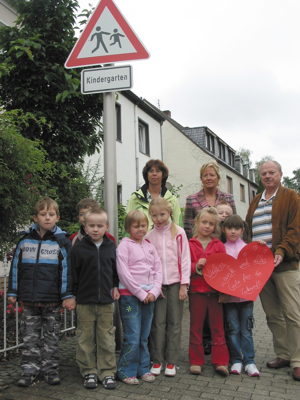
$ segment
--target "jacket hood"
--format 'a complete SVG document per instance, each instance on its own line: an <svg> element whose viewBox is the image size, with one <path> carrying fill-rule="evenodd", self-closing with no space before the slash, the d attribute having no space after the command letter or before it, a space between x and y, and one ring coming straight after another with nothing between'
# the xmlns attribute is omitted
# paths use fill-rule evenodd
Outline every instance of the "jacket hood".
<svg viewBox="0 0 300 400"><path fill-rule="evenodd" d="M124 237L121 241L120 243L123 242L130 242L133 243L131 242L136 243L138 244L138 243L128 237ZM146 240L143 239L142 245L143 243L143 242Z"/></svg>
<svg viewBox="0 0 300 400"><path fill-rule="evenodd" d="M168 225L160 227L158 227L154 225L154 229L160 231L160 232L170 230L171 228L171 223L172 222L168 223Z"/></svg>
<svg viewBox="0 0 300 400"><path fill-rule="evenodd" d="M147 193L148 187L145 183L139 190L132 193L132 195L135 194L137 198L143 202L149 203L148 202L147 197ZM170 198L172 197L172 193L163 185L161 188L161 196L168 200L168 198Z"/></svg>
<svg viewBox="0 0 300 400"><path fill-rule="evenodd" d="M195 243L199 242L197 238L198 237L193 237L188 241L191 242L197 242ZM212 237L212 241L208 243L212 243L216 241L218 241L220 240L214 237Z"/></svg>
<svg viewBox="0 0 300 400"><path fill-rule="evenodd" d="M240 237L234 242L233 242L227 239L226 242L225 244L224 242L224 245L232 247L235 247L246 243L240 238L242 237Z"/></svg>
<svg viewBox="0 0 300 400"><path fill-rule="evenodd" d="M94 243L89 235L85 233L85 235L84 235L82 240L88 241L87 242L95 245L95 243ZM101 245L106 243L110 241L110 240L105 233L103 236L103 240Z"/></svg>
<svg viewBox="0 0 300 400"><path fill-rule="evenodd" d="M52 231L51 231L54 235L67 234L67 233L68 232L64 231L56 225L55 225ZM26 233L30 233L30 231L36 230L34 231L38 232L38 228L39 224L37 223L33 224L26 232Z"/></svg>

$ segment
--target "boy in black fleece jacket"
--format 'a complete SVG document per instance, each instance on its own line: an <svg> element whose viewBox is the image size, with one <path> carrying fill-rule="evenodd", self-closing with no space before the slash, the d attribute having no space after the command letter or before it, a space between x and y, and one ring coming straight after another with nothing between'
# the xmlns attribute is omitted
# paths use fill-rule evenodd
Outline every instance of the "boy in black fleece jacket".
<svg viewBox="0 0 300 400"><path fill-rule="evenodd" d="M73 293L76 298L77 323L78 322L76 334L77 340L76 358L81 374L84 378L84 386L88 389L96 388L98 378L106 389L116 389L114 375L116 371L115 348L113 319L114 301L119 299L118 285L119 281L116 269L116 246L105 234L108 228L108 214L97 206L88 210L85 216L85 231L87 235L73 247L72 258L73 286Z"/></svg>

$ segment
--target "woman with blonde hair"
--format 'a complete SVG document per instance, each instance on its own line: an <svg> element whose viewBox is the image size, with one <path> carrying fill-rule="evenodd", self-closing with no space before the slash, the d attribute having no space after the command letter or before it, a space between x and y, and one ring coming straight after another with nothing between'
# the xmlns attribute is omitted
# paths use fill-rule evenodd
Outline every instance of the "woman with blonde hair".
<svg viewBox="0 0 300 400"><path fill-rule="evenodd" d="M200 169L200 178L202 182L202 189L198 193L191 195L186 198L186 203L184 215L184 228L188 238L191 239L193 235L192 232L194 221L198 212L202 209L208 207L215 207L224 199L231 207L233 211L233 214L236 214L236 208L233 195L222 192L218 187L221 178L219 166L215 160L212 160L202 165Z"/></svg>

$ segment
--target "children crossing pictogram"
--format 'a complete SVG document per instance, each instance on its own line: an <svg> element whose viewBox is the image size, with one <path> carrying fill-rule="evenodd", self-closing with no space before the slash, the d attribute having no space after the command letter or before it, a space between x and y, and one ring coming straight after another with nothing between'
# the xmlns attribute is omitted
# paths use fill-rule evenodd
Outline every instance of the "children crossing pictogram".
<svg viewBox="0 0 300 400"><path fill-rule="evenodd" d="M77 42L70 54L65 64L65 68L72 68L96 65L114 62L149 58L150 55L112 0L100 0L100 1Z"/></svg>

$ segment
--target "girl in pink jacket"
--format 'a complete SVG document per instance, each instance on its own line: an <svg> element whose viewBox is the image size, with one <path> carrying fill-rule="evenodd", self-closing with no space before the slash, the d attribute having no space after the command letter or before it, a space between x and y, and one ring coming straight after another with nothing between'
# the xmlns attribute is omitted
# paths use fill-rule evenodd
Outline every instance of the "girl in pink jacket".
<svg viewBox="0 0 300 400"><path fill-rule="evenodd" d="M154 316L151 329L150 340L150 354L153 365L150 371L155 375L159 375L161 371L163 362L166 362L165 373L166 376L175 376L176 372L176 366L179 360L181 345L181 325L184 301L187 297L187 289L189 285L190 277L190 254L188 242L185 231L174 223L171 204L164 198L159 197L152 200L149 207L149 212L155 227L146 235L145 239L155 246L162 263L163 279L162 293L155 303Z"/></svg>
<svg viewBox="0 0 300 400"><path fill-rule="evenodd" d="M227 320L227 334L231 367L230 373L240 375L243 367L249 376L259 376L259 372L256 366L254 359L255 354L252 334L252 330L254 321L253 314L254 302L232 296L228 296L228 302L224 301ZM225 244L226 253L231 256L237 259L240 252L246 245L245 241L248 242L248 227L238 215L232 215L225 218L222 227L222 234L221 239ZM259 244L264 245L265 241L259 241Z"/></svg>
<svg viewBox="0 0 300 400"><path fill-rule="evenodd" d="M123 328L123 340L119 363L117 369L118 377L125 383L132 385L139 384L138 377L147 382L154 382L155 376L150 373L150 357L148 347L148 342L154 310L154 302L161 292L162 276L162 269L160 259L154 246L144 239L148 229L148 218L141 210L132 210L127 215L125 221L125 230L129 233L130 237L123 238L117 249L117 270L120 282L119 286L120 298L120 312Z"/></svg>

